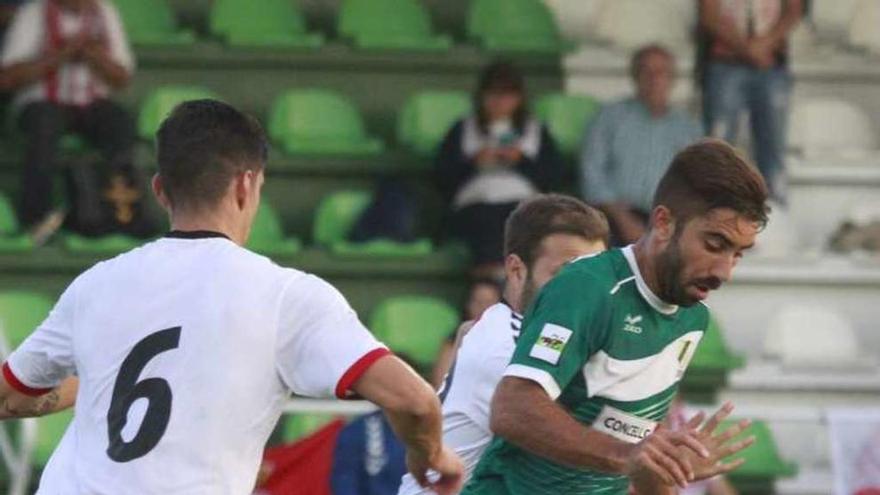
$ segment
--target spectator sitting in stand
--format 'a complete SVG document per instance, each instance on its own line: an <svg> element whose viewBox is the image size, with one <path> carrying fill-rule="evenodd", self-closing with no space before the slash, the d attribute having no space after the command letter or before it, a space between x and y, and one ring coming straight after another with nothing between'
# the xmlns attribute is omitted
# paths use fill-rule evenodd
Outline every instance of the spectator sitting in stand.
<svg viewBox="0 0 880 495"><path fill-rule="evenodd" d="M435 162L437 182L451 210L451 231L468 244L475 263L475 275L484 276L500 275L502 271L504 221L519 202L539 192L552 191L558 187L564 167L556 146L546 127L530 115L523 76L514 66L506 62L495 62L487 67L482 74L474 99L475 114L456 123L445 137Z"/></svg>
<svg viewBox="0 0 880 495"><path fill-rule="evenodd" d="M604 107L588 131L581 158L582 190L586 200L601 209L608 218L612 234L612 244L625 245L632 243L643 234L653 198L653 192L675 154L701 136L699 124L684 112L671 106L670 95L675 81L676 65L674 56L660 45L650 45L637 50L630 61L631 74L637 89L637 95Z"/></svg>
<svg viewBox="0 0 880 495"><path fill-rule="evenodd" d="M101 151L111 173L104 181L94 180L93 189L107 187L103 193L93 193L91 199L102 206L102 216L90 218L88 224L76 225L86 233L99 234L118 229L134 235L148 235L155 226L143 224L139 207L143 190L136 179L132 163L132 150L135 138L132 119L120 106L109 100L110 94L127 86L134 69L134 61L118 12L109 0L36 0L20 7L14 16L0 56L0 89L14 92L13 107L18 127L25 142L25 157L22 175L22 194L19 214L24 227L30 229L36 238L46 237L59 225L61 213L52 211L53 174L57 164L58 149L62 136L69 132L81 136ZM88 191L80 189L77 195L87 195Z"/></svg>

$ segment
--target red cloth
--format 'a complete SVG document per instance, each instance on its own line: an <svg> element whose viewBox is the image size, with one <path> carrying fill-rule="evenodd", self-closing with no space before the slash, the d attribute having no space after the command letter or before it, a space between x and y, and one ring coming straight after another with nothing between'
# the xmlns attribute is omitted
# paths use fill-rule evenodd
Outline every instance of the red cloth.
<svg viewBox="0 0 880 495"><path fill-rule="evenodd" d="M330 481L334 451L338 434L345 424L343 420L336 420L304 439L292 444L275 447L266 451L260 477L263 481L257 485L257 493L261 495L332 495Z"/></svg>

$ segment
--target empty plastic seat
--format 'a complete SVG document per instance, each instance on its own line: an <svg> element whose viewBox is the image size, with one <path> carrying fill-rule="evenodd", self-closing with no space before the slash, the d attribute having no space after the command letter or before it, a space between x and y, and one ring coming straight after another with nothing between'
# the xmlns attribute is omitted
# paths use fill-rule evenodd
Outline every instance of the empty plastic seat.
<svg viewBox="0 0 880 495"><path fill-rule="evenodd" d="M811 16L814 25L815 25L820 36L826 38L838 38L842 40L846 38L846 34L849 28L856 11L856 7L860 0L840 0L826 1L816 1L810 2Z"/></svg>
<svg viewBox="0 0 880 495"><path fill-rule="evenodd" d="M166 0L112 0L119 12L125 26L127 36L134 45L180 45L192 43L195 39L193 32L179 29L174 13L168 4Z"/></svg>
<svg viewBox="0 0 880 495"><path fill-rule="evenodd" d="M807 157L823 156L829 154L843 156L864 157L877 148L877 139L869 117L861 108L844 100L830 99L814 99L795 103L790 117L791 127L789 142L790 147L801 152Z"/></svg>
<svg viewBox="0 0 880 495"><path fill-rule="evenodd" d="M285 416L282 436L285 443L295 442L304 438L332 422L337 418L330 414L292 414Z"/></svg>
<svg viewBox="0 0 880 495"><path fill-rule="evenodd" d="M880 31L877 26L880 26L880 3L875 0L862 0L857 5L849 29L849 40L850 44L856 47L864 48L873 53L880 53Z"/></svg>
<svg viewBox="0 0 880 495"><path fill-rule="evenodd" d="M280 219L276 210L264 201L260 205L253 223L247 247L254 251L271 256L291 256L300 251L302 246L297 238L285 237Z"/></svg>
<svg viewBox="0 0 880 495"><path fill-rule="evenodd" d="M764 345L764 352L769 357L779 359L785 366L815 368L822 367L829 368L857 366L865 361L860 355L858 340L851 323L841 315L830 308L813 305L789 305L782 308L770 321Z"/></svg>
<svg viewBox="0 0 880 495"><path fill-rule="evenodd" d="M270 137L289 154L340 154L361 155L376 154L383 151L384 146L381 140L367 136L361 116L354 106L344 97L334 92L318 89L306 89L302 90L290 90L279 97L273 105L270 115L268 129Z"/></svg>
<svg viewBox="0 0 880 495"><path fill-rule="evenodd" d="M399 296L384 300L373 312L370 321L370 328L379 340L388 345L391 350L414 360L421 365L431 365L437 357L444 341L455 331L460 321L458 312L444 301L432 297L416 296Z"/></svg>
<svg viewBox="0 0 880 495"><path fill-rule="evenodd" d="M470 8L467 27L469 36L480 43L485 49L497 51L555 53L568 49L571 45L562 39L551 12L540 0L473 0Z"/></svg>
<svg viewBox="0 0 880 495"><path fill-rule="evenodd" d="M744 363L743 357L731 351L723 335L722 329L715 318L711 318L708 326L691 361L688 369L688 373L698 373L706 371L728 371L742 367Z"/></svg>
<svg viewBox="0 0 880 495"><path fill-rule="evenodd" d="M96 256L109 256L114 255L128 251L140 246L147 241L122 234L113 234L97 237L88 237L75 234L66 234L63 239L63 244L66 249L74 253L85 254Z"/></svg>
<svg viewBox="0 0 880 495"><path fill-rule="evenodd" d="M293 1L287 0L261 0L258 5L250 0L215 0L210 16L210 26L213 34L225 40L229 45L249 47L319 48L325 42L321 34L307 32L305 20Z"/></svg>
<svg viewBox="0 0 880 495"><path fill-rule="evenodd" d="M671 0L657 0L646 2L639 0L605 0L598 10L595 35L600 39L625 49L632 50L650 43L660 43L672 46L681 46L687 43L691 26L687 16L696 10L690 3L684 9L679 1Z"/></svg>
<svg viewBox="0 0 880 495"><path fill-rule="evenodd" d="M452 43L448 36L435 36L432 31L430 17L424 6L417 0L344 0L338 20L338 31L341 35L352 39L358 48L369 49L399 49L429 51L448 50Z"/></svg>
<svg viewBox="0 0 880 495"><path fill-rule="evenodd" d="M603 0L543 0L554 15L558 28L566 39L584 42L591 41L597 14Z"/></svg>
<svg viewBox="0 0 880 495"><path fill-rule="evenodd" d="M8 198L0 192L0 253L20 252L29 250L33 248L33 243L30 237L20 232L20 226L14 209Z"/></svg>
<svg viewBox="0 0 880 495"><path fill-rule="evenodd" d="M53 306L53 301L43 294L25 291L2 291L0 295L0 329L3 333L11 350L17 347L47 317Z"/></svg>
<svg viewBox="0 0 880 495"><path fill-rule="evenodd" d="M365 242L351 242L346 239L356 222L372 200L372 194L366 191L345 190L333 193L324 198L318 206L313 227L313 240L317 245L327 248L336 255L349 256L371 256L400 257L423 256L433 252L433 245L429 239L419 239L413 242L402 243L387 239L377 239Z"/></svg>
<svg viewBox="0 0 880 495"><path fill-rule="evenodd" d="M768 425L762 421L754 421L748 430L739 436L738 439L753 435L756 443L733 457L746 459L746 463L728 475L735 484L739 481L745 482L763 480L769 480L794 476L798 470L796 465L783 459L780 454L774 437ZM733 420L725 422L722 430L734 424Z"/></svg>
<svg viewBox="0 0 880 495"><path fill-rule="evenodd" d="M74 414L72 410L67 410L41 417L37 419L37 438L33 454L34 463L38 466L45 466L54 451L59 444L65 433L72 419Z"/></svg>
<svg viewBox="0 0 880 495"><path fill-rule="evenodd" d="M540 119L545 122L561 150L568 155L574 155L579 153L587 128L598 113L601 107L599 101L588 95L570 95L555 93L542 96L536 103L536 112Z"/></svg>
<svg viewBox="0 0 880 495"><path fill-rule="evenodd" d="M453 124L471 111L470 97L465 92L449 91L426 91L412 95L405 103L398 119L397 126L397 135L399 142L405 145L420 155L428 156L436 152L437 148Z"/></svg>
<svg viewBox="0 0 880 495"><path fill-rule="evenodd" d="M162 86L153 90L146 98L141 106L138 122L138 133L141 138L147 140L153 140L162 122L178 104L191 100L204 99L220 99L215 93L208 89L198 86Z"/></svg>

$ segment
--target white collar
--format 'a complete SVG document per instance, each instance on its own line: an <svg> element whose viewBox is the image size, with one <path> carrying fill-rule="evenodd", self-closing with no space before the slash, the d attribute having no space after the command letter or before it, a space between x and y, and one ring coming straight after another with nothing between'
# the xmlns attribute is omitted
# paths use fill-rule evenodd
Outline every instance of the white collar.
<svg viewBox="0 0 880 495"><path fill-rule="evenodd" d="M636 285L639 292L652 308L665 315L671 315L677 312L679 306L667 303L657 296L648 286L644 280L638 265L632 244L621 249L622 252L635 278Z"/></svg>

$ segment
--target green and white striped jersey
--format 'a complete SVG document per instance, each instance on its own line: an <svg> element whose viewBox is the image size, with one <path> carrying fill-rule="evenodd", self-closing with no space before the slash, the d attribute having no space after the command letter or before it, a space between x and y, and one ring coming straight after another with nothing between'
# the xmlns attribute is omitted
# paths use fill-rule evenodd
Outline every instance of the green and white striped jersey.
<svg viewBox="0 0 880 495"><path fill-rule="evenodd" d="M564 268L541 292L526 317L521 337L505 374L535 381L579 421L623 441L637 443L653 431L659 421L664 419L682 377L708 324L708 310L702 303L688 308L667 304L652 293L639 272L632 249L628 247L575 261ZM626 495L628 484L626 477L560 465L525 451L496 437L477 467L463 494L472 495L610 494Z"/></svg>

